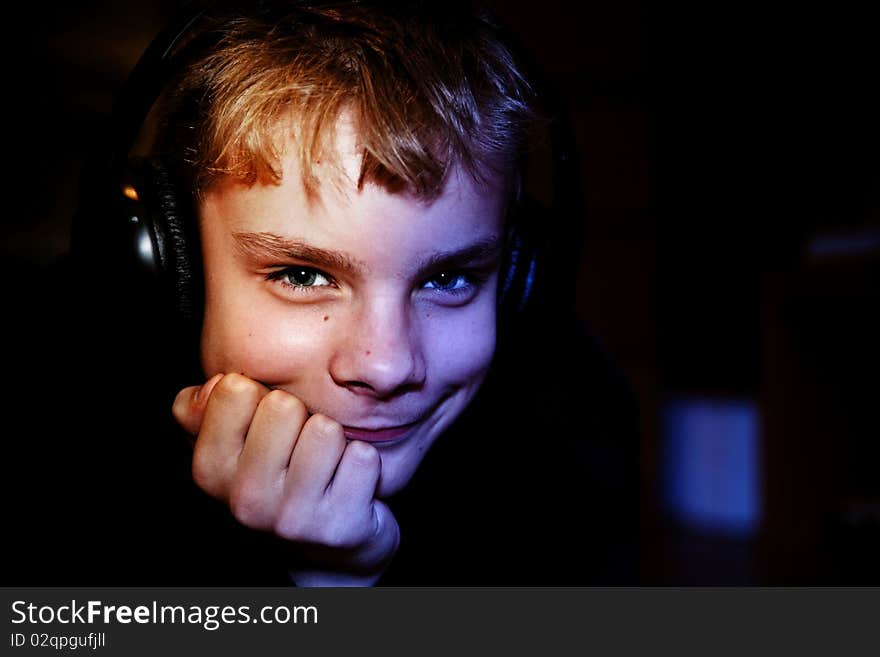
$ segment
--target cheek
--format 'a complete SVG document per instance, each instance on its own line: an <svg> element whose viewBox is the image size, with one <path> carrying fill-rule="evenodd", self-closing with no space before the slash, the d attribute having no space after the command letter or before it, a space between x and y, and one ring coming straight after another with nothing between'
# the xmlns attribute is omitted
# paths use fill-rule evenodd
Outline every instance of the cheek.
<svg viewBox="0 0 880 657"><path fill-rule="evenodd" d="M273 385L311 379L317 370L325 371L330 350L331 334L330 322L323 322L319 312L279 312L273 303L241 309L229 303L209 305L206 310L202 339L202 361L206 377L218 372L237 372L269 385Z"/></svg>
<svg viewBox="0 0 880 657"><path fill-rule="evenodd" d="M496 336L496 321L495 304L487 302L471 305L466 310L454 309L427 317L423 341L429 370L442 383L464 385L480 382L487 371L494 353Z"/></svg>

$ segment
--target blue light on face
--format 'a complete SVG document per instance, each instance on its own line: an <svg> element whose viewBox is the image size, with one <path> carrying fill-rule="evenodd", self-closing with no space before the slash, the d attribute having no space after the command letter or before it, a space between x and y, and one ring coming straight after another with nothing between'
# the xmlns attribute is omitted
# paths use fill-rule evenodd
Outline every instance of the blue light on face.
<svg viewBox="0 0 880 657"><path fill-rule="evenodd" d="M735 399L685 398L669 400L665 405L663 418L664 450L662 481L664 501L668 510L685 525L703 531L750 536L758 529L761 519L760 423L758 406L755 401Z"/></svg>

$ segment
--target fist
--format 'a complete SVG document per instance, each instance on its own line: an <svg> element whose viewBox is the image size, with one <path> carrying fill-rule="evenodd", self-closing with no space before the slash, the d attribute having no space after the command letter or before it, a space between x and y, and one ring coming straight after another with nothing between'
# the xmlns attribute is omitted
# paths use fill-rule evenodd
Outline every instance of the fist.
<svg viewBox="0 0 880 657"><path fill-rule="evenodd" d="M248 527L273 533L289 546L298 564L290 572L297 585L372 585L392 559L399 542L399 527L388 506L374 497L381 470L380 454L370 443L346 440L341 424L321 414L310 415L304 403L288 392L269 388L240 374L217 374L201 386L188 387L179 392L172 407L175 420L195 438L192 471L195 482L206 493L226 503L237 520Z"/></svg>

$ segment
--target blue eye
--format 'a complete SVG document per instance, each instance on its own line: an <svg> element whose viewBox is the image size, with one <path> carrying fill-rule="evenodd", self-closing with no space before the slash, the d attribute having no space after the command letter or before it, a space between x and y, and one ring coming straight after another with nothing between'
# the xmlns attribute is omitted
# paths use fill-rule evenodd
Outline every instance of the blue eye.
<svg viewBox="0 0 880 657"><path fill-rule="evenodd" d="M469 276L463 273L449 272L443 272L434 276L425 283L425 287L429 289L433 289L448 293L460 294L469 289L473 286L473 282Z"/></svg>

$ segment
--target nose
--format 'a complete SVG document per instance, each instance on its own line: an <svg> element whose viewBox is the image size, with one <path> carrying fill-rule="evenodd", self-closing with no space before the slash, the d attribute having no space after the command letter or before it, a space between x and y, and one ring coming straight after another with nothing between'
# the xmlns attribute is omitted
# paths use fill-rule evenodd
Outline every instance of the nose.
<svg viewBox="0 0 880 657"><path fill-rule="evenodd" d="M421 388L425 382L426 366L417 329L412 320L406 303L398 303L388 296L365 302L349 318L344 327L340 327L339 340L330 362L330 374L337 385L345 387L355 393L373 396L380 399L394 396Z"/></svg>

